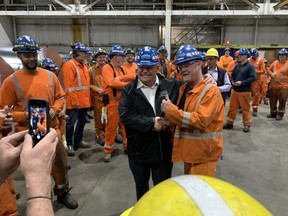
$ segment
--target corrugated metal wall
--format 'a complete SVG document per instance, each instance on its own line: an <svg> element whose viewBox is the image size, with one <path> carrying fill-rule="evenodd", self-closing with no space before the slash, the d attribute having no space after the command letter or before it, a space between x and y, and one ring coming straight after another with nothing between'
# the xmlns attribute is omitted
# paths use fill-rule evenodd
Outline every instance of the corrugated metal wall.
<svg viewBox="0 0 288 216"><path fill-rule="evenodd" d="M37 19L27 18L15 18L17 37L24 34L30 35L36 38L39 43L43 46L48 45L62 52L70 50L70 44L79 40L90 46L110 47L114 44L121 44L126 47L130 47L137 48L146 45L157 47L164 42L162 40L166 35L161 35L160 30L161 20L156 18L152 19L145 18L141 19L137 18L98 18L94 17L88 18L88 25L85 18L42 18ZM201 45L221 45L221 32L223 32L222 44L227 40L231 41L231 45L246 45L269 46L272 44L277 44L280 46L287 45L288 37L288 21L284 19L278 19L274 18L268 19L258 19L258 26L256 19L225 19L221 24L219 21L215 27L209 27L209 24L199 32L197 36L193 35L193 31L186 36L188 40L182 43L196 44L197 42ZM180 34L183 27L177 29L177 24L181 25L185 20L181 24L181 20L174 20L178 23L173 25L171 43L175 44L175 37ZM11 20L7 19L12 30ZM191 19L190 23L193 23L193 19ZM201 28L196 26L197 30ZM89 35L85 35L88 31Z"/></svg>
<svg viewBox="0 0 288 216"><path fill-rule="evenodd" d="M59 47L60 51L66 51L71 48L68 46L72 43L80 40L87 45L86 33L89 32L89 46L94 46L109 47L115 44L120 44L126 47L140 47L145 45L149 45L154 47L158 47L159 29L157 19L119 19L115 18L103 19L92 18L88 19L88 31L86 28L86 20L82 18L78 19L58 19L51 18L47 19L17 19L17 30L18 36L25 34L35 37L40 45L48 45L52 47Z"/></svg>

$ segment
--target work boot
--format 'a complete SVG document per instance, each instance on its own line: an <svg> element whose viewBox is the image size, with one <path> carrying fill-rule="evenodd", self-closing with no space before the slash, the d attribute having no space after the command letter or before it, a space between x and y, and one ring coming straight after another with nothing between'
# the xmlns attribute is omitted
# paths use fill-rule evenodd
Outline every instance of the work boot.
<svg viewBox="0 0 288 216"><path fill-rule="evenodd" d="M57 196L57 201L65 205L67 208L72 209L76 209L78 207L78 203L69 192L65 192L64 194Z"/></svg>
<svg viewBox="0 0 288 216"><path fill-rule="evenodd" d="M97 138L96 141L99 145L104 146L105 141L104 137L99 137L101 138Z"/></svg>
<svg viewBox="0 0 288 216"><path fill-rule="evenodd" d="M115 142L118 143L123 143L123 137L119 134L118 133L115 137Z"/></svg>
<svg viewBox="0 0 288 216"><path fill-rule="evenodd" d="M276 118L277 113L273 112L269 112L271 113L267 115L267 118Z"/></svg>
<svg viewBox="0 0 288 216"><path fill-rule="evenodd" d="M244 131L246 133L250 131L250 126L244 126L243 132Z"/></svg>
<svg viewBox="0 0 288 216"><path fill-rule="evenodd" d="M223 129L225 129L230 130L228 129L233 129L233 124L226 123L223 127Z"/></svg>
<svg viewBox="0 0 288 216"><path fill-rule="evenodd" d="M67 145L67 155L70 156L75 156L75 152L73 146L71 145Z"/></svg>
<svg viewBox="0 0 288 216"><path fill-rule="evenodd" d="M253 114L251 115L256 117L258 112L258 110L257 109L253 109L252 113Z"/></svg>
<svg viewBox="0 0 288 216"><path fill-rule="evenodd" d="M83 140L81 141L80 142L75 144L75 147L78 148L90 148L91 147L88 143Z"/></svg>
<svg viewBox="0 0 288 216"><path fill-rule="evenodd" d="M282 116L281 116L277 114L275 119L278 121L282 120Z"/></svg>
<svg viewBox="0 0 288 216"><path fill-rule="evenodd" d="M111 161L111 153L105 153L104 160L105 163L107 163Z"/></svg>

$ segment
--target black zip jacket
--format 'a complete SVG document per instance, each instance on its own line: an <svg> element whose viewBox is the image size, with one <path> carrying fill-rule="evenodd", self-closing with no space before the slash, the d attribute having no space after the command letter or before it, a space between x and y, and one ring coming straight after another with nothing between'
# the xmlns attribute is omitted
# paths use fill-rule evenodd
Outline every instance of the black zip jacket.
<svg viewBox="0 0 288 216"><path fill-rule="evenodd" d="M171 129L167 129L161 132L154 131L154 122L155 114L153 109L149 102L141 90L137 88L138 77L136 79L127 85L122 91L119 106L118 108L121 122L125 125L126 133L128 141L127 144L128 148L127 149L128 156L136 162L155 163L161 162L164 159L171 159L172 147L172 134ZM156 92L155 101L155 106L156 116L164 116L160 108L163 97L160 97L160 93L166 90L172 103L176 104L178 97L179 89L183 82L170 78L169 79L157 74L159 81L159 85Z"/></svg>

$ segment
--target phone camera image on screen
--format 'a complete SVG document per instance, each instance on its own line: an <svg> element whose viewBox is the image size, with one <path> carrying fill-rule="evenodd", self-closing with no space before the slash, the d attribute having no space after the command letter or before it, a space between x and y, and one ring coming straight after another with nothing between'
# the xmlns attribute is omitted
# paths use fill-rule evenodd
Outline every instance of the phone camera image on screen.
<svg viewBox="0 0 288 216"><path fill-rule="evenodd" d="M29 101L29 132L35 144L37 144L49 131L49 123L48 118L49 110L48 112L49 107L47 105L46 101L32 100L33 101Z"/></svg>

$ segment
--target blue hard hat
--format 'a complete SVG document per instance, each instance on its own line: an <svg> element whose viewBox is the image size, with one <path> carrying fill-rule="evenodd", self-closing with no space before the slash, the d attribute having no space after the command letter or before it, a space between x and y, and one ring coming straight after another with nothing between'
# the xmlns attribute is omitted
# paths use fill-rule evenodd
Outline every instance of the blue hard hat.
<svg viewBox="0 0 288 216"><path fill-rule="evenodd" d="M12 50L15 52L20 53L28 53L37 52L41 49L40 48L38 44L34 38L30 36L24 35L19 37L18 37L16 41L15 45L14 45Z"/></svg>
<svg viewBox="0 0 288 216"><path fill-rule="evenodd" d="M287 55L288 53L286 49L284 48L283 48L279 51L279 55Z"/></svg>
<svg viewBox="0 0 288 216"><path fill-rule="evenodd" d="M177 52L176 56L176 60L175 65L179 65L180 64L188 61L202 59L201 53L195 48L193 46L189 45L182 45Z"/></svg>
<svg viewBox="0 0 288 216"><path fill-rule="evenodd" d="M163 52L167 54L168 53L167 48L163 45L161 45L157 51L157 53Z"/></svg>
<svg viewBox="0 0 288 216"><path fill-rule="evenodd" d="M201 52L200 54L202 58L202 61L206 61L206 53L205 52Z"/></svg>
<svg viewBox="0 0 288 216"><path fill-rule="evenodd" d="M80 50L78 51L86 52L87 51L86 48L84 44L80 42L75 42L77 43L71 44L71 47L73 50L74 51Z"/></svg>
<svg viewBox="0 0 288 216"><path fill-rule="evenodd" d="M125 49L118 45L113 45L115 46L112 46L108 54L109 58L111 58L113 56L118 55L125 56Z"/></svg>
<svg viewBox="0 0 288 216"><path fill-rule="evenodd" d="M248 58L250 55L249 50L246 48L240 48L239 51L239 55L247 55Z"/></svg>
<svg viewBox="0 0 288 216"><path fill-rule="evenodd" d="M145 46L139 51L135 61L137 65L142 66L153 66L158 64L158 57L155 49L152 48L148 46Z"/></svg>
<svg viewBox="0 0 288 216"><path fill-rule="evenodd" d="M87 54L92 55L93 52L92 51L90 48L86 47L85 50L85 51Z"/></svg>
<svg viewBox="0 0 288 216"><path fill-rule="evenodd" d="M59 68L53 60L49 58L46 58L42 59L40 63L42 65L40 65L41 67L50 71L54 71L59 69Z"/></svg>
<svg viewBox="0 0 288 216"><path fill-rule="evenodd" d="M101 54L107 55L107 53L104 49L100 48L96 48L96 49L93 54L95 57L96 57Z"/></svg>
<svg viewBox="0 0 288 216"><path fill-rule="evenodd" d="M256 48L252 48L250 51L251 56L254 58L258 56L259 54L257 49Z"/></svg>

